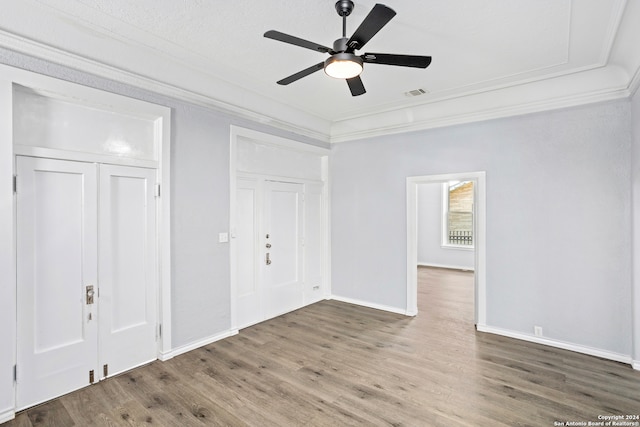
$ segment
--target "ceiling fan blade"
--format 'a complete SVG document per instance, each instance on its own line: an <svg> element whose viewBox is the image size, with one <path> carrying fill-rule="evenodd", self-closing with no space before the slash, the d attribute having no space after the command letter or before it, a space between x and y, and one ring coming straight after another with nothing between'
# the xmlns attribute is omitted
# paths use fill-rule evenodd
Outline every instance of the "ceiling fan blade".
<svg viewBox="0 0 640 427"><path fill-rule="evenodd" d="M427 68L431 62L431 56L402 55L394 54L366 53L361 56L362 60L367 63L391 65L400 66L422 68Z"/></svg>
<svg viewBox="0 0 640 427"><path fill-rule="evenodd" d="M363 94L366 93L363 83L359 75L355 77L346 80L352 95L353 96L358 96Z"/></svg>
<svg viewBox="0 0 640 427"><path fill-rule="evenodd" d="M311 74L324 68L324 61L314 65L308 68L296 73L277 82L277 84L282 85L287 85L304 77Z"/></svg>
<svg viewBox="0 0 640 427"><path fill-rule="evenodd" d="M309 41L293 36L280 32L273 30L271 30L264 33L264 37L287 43L320 52L325 53L333 53L333 50L325 46L320 45L313 42Z"/></svg>
<svg viewBox="0 0 640 427"><path fill-rule="evenodd" d="M360 25L356 30L346 44L352 53L354 49L360 49L381 29L396 15L396 12L387 6L380 4L376 4Z"/></svg>

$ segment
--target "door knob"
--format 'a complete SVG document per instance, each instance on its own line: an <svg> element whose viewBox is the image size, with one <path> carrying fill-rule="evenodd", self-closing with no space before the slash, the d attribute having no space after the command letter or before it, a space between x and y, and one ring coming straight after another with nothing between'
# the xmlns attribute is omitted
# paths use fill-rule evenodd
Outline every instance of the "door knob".
<svg viewBox="0 0 640 427"><path fill-rule="evenodd" d="M90 285L86 286L86 304L89 305L93 304L94 302L94 287L93 285Z"/></svg>

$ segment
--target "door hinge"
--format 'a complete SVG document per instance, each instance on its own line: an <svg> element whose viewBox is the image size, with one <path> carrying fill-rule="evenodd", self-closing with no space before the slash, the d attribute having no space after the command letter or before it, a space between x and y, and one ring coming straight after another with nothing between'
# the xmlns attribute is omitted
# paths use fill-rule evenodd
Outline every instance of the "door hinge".
<svg viewBox="0 0 640 427"><path fill-rule="evenodd" d="M13 192L16 193L17 193L17 175L13 175Z"/></svg>
<svg viewBox="0 0 640 427"><path fill-rule="evenodd" d="M89 380L90 384L93 384L94 382L94 370L90 370L89 373Z"/></svg>
<svg viewBox="0 0 640 427"><path fill-rule="evenodd" d="M13 376L14 382L17 382L17 364L14 364L13 369Z"/></svg>
<svg viewBox="0 0 640 427"><path fill-rule="evenodd" d="M104 364L103 367L103 377L105 377L105 379L108 375L108 364Z"/></svg>
<svg viewBox="0 0 640 427"><path fill-rule="evenodd" d="M158 324L157 333L157 339L161 339L162 337L162 324Z"/></svg>
<svg viewBox="0 0 640 427"><path fill-rule="evenodd" d="M156 184L155 189L155 197L160 197L161 195L161 184Z"/></svg>

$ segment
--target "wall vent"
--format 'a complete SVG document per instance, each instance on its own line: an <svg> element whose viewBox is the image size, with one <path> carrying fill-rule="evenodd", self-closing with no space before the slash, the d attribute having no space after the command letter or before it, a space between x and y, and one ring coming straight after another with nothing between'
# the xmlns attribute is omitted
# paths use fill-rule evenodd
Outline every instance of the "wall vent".
<svg viewBox="0 0 640 427"><path fill-rule="evenodd" d="M424 89L420 88L421 89L410 90L412 91L405 92L405 96L410 97L419 96L428 93L428 91Z"/></svg>

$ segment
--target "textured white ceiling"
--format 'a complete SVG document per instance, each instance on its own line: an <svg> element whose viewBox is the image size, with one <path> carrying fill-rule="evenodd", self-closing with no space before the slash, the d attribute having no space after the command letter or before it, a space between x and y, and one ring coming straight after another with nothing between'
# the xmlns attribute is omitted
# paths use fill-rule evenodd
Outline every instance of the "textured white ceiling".
<svg viewBox="0 0 640 427"><path fill-rule="evenodd" d="M350 139L377 125L381 133L458 114L470 115L490 109L542 102L558 96L577 96L587 91L617 90L632 80L638 61L634 57L618 70L601 70L628 52L620 52L613 58L614 46L637 34L623 18L638 20L637 5L622 0L457 0L418 1L384 0L398 14L367 45L363 51L433 56L432 64L426 69L418 69L367 64L361 77L368 93L352 98L345 82L332 79L320 71L287 86L279 86L274 82L325 59L327 55L264 38L263 32L273 29L328 46L341 35L341 19L334 10L335 0L262 1L174 0L23 0L4 3L0 19L0 44L38 56L38 47L55 48L58 55L47 54L48 59L71 62L64 54L73 54L75 68L83 68L77 58L90 60L91 67L106 65L112 78L118 78L117 70L158 83L223 108L240 111L313 136L325 135L328 140ZM359 0L347 23L347 34L351 34L375 4L373 0ZM421 88L429 93L416 97L406 97L405 92ZM467 100L456 108L452 100Z"/></svg>

